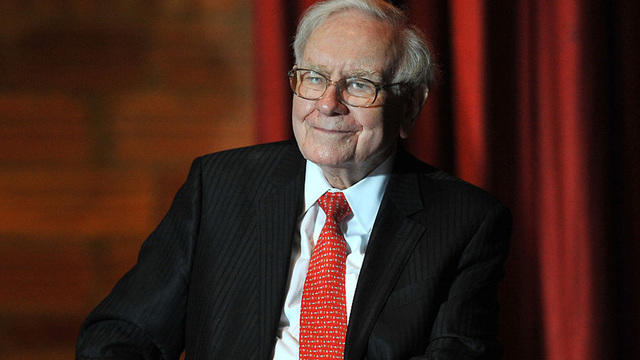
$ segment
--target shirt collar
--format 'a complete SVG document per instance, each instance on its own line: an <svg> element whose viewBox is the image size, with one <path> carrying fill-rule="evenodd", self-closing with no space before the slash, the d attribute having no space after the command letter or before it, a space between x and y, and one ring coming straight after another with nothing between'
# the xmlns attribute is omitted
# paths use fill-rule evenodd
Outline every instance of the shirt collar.
<svg viewBox="0 0 640 360"><path fill-rule="evenodd" d="M344 194L356 220L370 232L376 217L379 207L391 173L394 155L391 155L368 175L368 176L343 191L332 187L325 178L320 167L316 164L308 160L306 163L305 186L305 202L304 213L315 204L319 197L328 191L342 191Z"/></svg>

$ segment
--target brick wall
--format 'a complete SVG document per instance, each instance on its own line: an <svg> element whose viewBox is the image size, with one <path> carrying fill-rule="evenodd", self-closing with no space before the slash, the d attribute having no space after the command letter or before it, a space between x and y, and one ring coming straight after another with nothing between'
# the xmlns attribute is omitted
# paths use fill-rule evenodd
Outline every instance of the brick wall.
<svg viewBox="0 0 640 360"><path fill-rule="evenodd" d="M166 211L174 194L186 175L191 161L196 155L253 143L251 68L251 0L13 0L0 3L0 359L71 359L80 322L126 270L133 265L140 244Z"/></svg>

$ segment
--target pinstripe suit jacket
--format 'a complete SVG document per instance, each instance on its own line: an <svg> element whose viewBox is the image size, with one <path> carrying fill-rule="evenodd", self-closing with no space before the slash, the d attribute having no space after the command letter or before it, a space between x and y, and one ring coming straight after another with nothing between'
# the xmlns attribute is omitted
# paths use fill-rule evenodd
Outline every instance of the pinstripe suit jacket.
<svg viewBox="0 0 640 360"><path fill-rule="evenodd" d="M137 263L118 283L105 300L96 307L83 324L77 346L77 357L83 359L177 359L184 348L188 359L270 359L285 295L296 221L302 212L305 163L293 141L232 150L195 159L186 181L177 194L167 215L142 246ZM406 359L410 358L447 359L492 359L498 357L497 332L497 286L502 275L510 227L509 211L484 192L421 162L400 150L374 226L358 282L347 332L345 359Z"/></svg>

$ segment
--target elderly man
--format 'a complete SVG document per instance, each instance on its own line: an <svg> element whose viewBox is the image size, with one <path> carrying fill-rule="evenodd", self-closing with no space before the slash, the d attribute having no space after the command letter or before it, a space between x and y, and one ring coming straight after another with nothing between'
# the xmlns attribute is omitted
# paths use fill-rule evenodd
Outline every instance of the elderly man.
<svg viewBox="0 0 640 360"><path fill-rule="evenodd" d="M78 358L141 359L177 359L184 348L188 359L495 359L500 353L497 337L497 289L507 251L510 219L507 209L484 192L411 157L397 143L407 137L426 98L432 70L426 45L401 12L383 1L335 0L314 5L301 20L295 41L296 64L288 74L293 92L292 123L297 145L289 142L262 145L198 157L165 218L143 245L138 262L85 321L78 342Z"/></svg>

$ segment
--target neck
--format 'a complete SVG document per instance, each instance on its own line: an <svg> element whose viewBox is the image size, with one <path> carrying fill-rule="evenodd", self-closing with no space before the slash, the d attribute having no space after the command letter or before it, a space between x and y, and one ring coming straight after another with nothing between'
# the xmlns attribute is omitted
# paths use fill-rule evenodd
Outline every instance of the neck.
<svg viewBox="0 0 640 360"><path fill-rule="evenodd" d="M369 174L372 169L366 172L360 171L356 171L345 169L327 168L321 166L323 174L328 183L333 187L342 190L347 188L351 186L361 180Z"/></svg>
<svg viewBox="0 0 640 360"><path fill-rule="evenodd" d="M368 163L364 166L336 167L332 167L323 165L319 165L326 180L334 188L342 190L346 189L363 179L367 176L388 158L391 154L395 153L395 148L383 155L376 159L377 160Z"/></svg>

